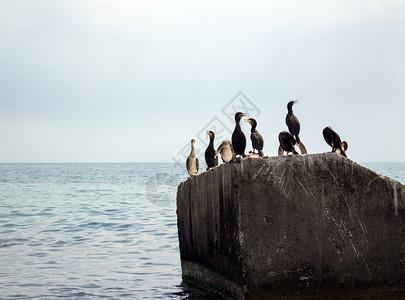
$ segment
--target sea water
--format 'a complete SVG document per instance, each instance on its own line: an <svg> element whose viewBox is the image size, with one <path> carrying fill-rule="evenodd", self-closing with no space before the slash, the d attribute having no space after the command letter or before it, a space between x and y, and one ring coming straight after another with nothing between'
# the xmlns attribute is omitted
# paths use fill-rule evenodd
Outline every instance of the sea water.
<svg viewBox="0 0 405 300"><path fill-rule="evenodd" d="M100 299L215 299L220 298L207 292L182 284L177 232L175 198L178 183L186 179L187 175L184 169L169 163L106 163L92 164L0 164L0 299ZM363 163L366 167L405 183L405 163Z"/></svg>

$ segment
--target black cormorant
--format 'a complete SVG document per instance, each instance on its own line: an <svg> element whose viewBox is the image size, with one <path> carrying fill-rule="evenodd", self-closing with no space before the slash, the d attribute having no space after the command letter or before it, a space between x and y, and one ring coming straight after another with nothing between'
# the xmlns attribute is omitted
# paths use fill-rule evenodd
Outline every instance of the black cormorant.
<svg viewBox="0 0 405 300"><path fill-rule="evenodd" d="M295 151L294 145L296 144L296 140L295 139L290 133L286 131L281 131L283 132L280 132L278 137L279 139L280 145L278 150L278 154L279 156L283 155L284 151L286 151L288 156L289 151L290 152L291 152L295 155L299 154Z"/></svg>
<svg viewBox="0 0 405 300"><path fill-rule="evenodd" d="M246 138L240 127L240 121L243 116L246 116L246 114L241 112L237 112L235 115L235 119L236 125L232 135L232 145L235 153L235 157L237 155L239 155L245 158Z"/></svg>
<svg viewBox="0 0 405 300"><path fill-rule="evenodd" d="M232 144L230 141L226 140L227 141L223 141L219 147L218 147L216 155L220 154L223 162L229 162L235 155L235 153L233 149Z"/></svg>
<svg viewBox="0 0 405 300"><path fill-rule="evenodd" d="M259 155L262 157L264 157L262 149L263 151L264 142L263 138L260 133L256 130L257 125L257 121L253 118L251 118L245 121L251 124L251 134L250 138L251 138L253 150L253 153L255 153L255 149L258 150Z"/></svg>
<svg viewBox="0 0 405 300"><path fill-rule="evenodd" d="M301 154L307 154L307 151L304 145L301 141L299 137L300 129L300 123L298 119L293 112L292 107L295 103L298 103L298 101L290 101L287 105L288 112L286 116L286 123L289 130L290 134L294 136L298 145L299 149L300 147Z"/></svg>
<svg viewBox="0 0 405 300"><path fill-rule="evenodd" d="M194 147L195 140L193 138L191 141L191 151L186 161L186 164L187 170L190 176L197 174L199 167L199 161L195 154Z"/></svg>
<svg viewBox="0 0 405 300"><path fill-rule="evenodd" d="M341 142L340 136L329 126L328 126L323 129L323 134L324 138L328 145L332 147L332 152L336 152L341 155L346 156L345 151L347 150L348 146L346 141Z"/></svg>
<svg viewBox="0 0 405 300"><path fill-rule="evenodd" d="M218 164L218 159L214 146L214 141L215 135L213 131L206 132L210 138L210 142L205 152L205 158L207 166L207 170L211 168L216 167Z"/></svg>

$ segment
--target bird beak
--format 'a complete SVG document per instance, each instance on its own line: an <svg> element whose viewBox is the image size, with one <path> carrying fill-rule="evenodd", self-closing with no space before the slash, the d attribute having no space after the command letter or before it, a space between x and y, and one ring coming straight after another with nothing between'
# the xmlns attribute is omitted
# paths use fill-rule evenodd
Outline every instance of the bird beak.
<svg viewBox="0 0 405 300"><path fill-rule="evenodd" d="M298 103L298 100L296 100L295 99L294 104Z"/></svg>
<svg viewBox="0 0 405 300"><path fill-rule="evenodd" d="M251 123L252 122L248 119L249 120L245 120L245 122Z"/></svg>
<svg viewBox="0 0 405 300"><path fill-rule="evenodd" d="M248 115L246 113L242 113L241 116L241 117L246 116Z"/></svg>

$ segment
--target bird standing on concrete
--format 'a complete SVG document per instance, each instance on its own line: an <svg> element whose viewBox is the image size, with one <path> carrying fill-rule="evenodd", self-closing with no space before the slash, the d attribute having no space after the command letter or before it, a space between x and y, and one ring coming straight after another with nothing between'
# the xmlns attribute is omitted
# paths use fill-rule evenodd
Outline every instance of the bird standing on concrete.
<svg viewBox="0 0 405 300"><path fill-rule="evenodd" d="M278 151L278 155L281 156L284 154L284 151L287 152L287 156L291 151L294 155L298 155L298 151L297 153L294 146L296 144L296 140L295 139L290 133L286 131L281 131L278 136L280 144Z"/></svg>
<svg viewBox="0 0 405 300"><path fill-rule="evenodd" d="M251 124L251 134L250 138L251 138L253 150L253 153L255 153L255 149L258 150L258 154L262 157L264 156L263 153L264 140L260 133L256 130L257 125L257 121L253 118L251 118L245 121Z"/></svg>
<svg viewBox="0 0 405 300"><path fill-rule="evenodd" d="M328 126L323 129L323 134L324 138L328 145L332 147L332 152L335 152L341 155L346 157L346 155L345 151L347 150L348 146L347 142L345 141L341 142L340 136L329 126Z"/></svg>
<svg viewBox="0 0 405 300"><path fill-rule="evenodd" d="M290 134L294 136L299 148L301 152L301 154L307 154L307 151L304 145L301 141L299 137L300 129L300 123L298 119L293 112L292 108L294 104L298 103L298 101L290 101L287 105L288 112L286 116L286 123L289 130Z"/></svg>
<svg viewBox="0 0 405 300"><path fill-rule="evenodd" d="M244 134L241 129L240 122L241 118L247 114L241 112L237 112L235 115L235 121L236 125L232 135L232 144L235 154L235 158L237 154L238 155L242 157L246 157L245 153L246 143L246 138Z"/></svg>
<svg viewBox="0 0 405 300"><path fill-rule="evenodd" d="M207 170L211 168L216 167L218 164L218 157L216 154L216 152L214 146L214 141L215 135L213 131L206 132L210 138L210 142L205 152L205 158L207 166Z"/></svg>
<svg viewBox="0 0 405 300"><path fill-rule="evenodd" d="M230 141L226 140L227 141L223 141L216 151L216 155L220 154L223 162L229 162L235 155L235 153L233 149L232 144Z"/></svg>
<svg viewBox="0 0 405 300"><path fill-rule="evenodd" d="M186 161L186 164L187 170L190 176L197 174L199 167L199 161L195 154L194 147L195 141L193 138L191 141L191 151Z"/></svg>

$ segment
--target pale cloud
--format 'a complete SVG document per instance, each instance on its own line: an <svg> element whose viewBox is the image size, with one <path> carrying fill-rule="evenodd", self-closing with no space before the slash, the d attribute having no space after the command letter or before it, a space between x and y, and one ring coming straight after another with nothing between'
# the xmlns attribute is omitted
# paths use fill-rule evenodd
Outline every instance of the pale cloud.
<svg viewBox="0 0 405 300"><path fill-rule="evenodd" d="M405 161L400 151L387 158L387 143L397 136L396 129L402 126L402 113L405 109L404 90L405 66L404 1L141 1L4 1L0 3L0 39L4 41L0 47L0 79L2 83L0 94L0 139L6 144L0 151L0 161L60 161L129 161L167 161L210 120L241 90L263 111L259 125L266 142L268 155L276 155L278 131L285 129L284 119L287 102L293 98L302 100L296 109L302 124L302 135L310 152L327 151L320 132L324 126L331 125L350 141L349 156L358 161ZM153 147L144 148L144 144L150 139L154 140ZM399 148L405 147L405 139L399 139ZM371 141L374 146L363 149Z"/></svg>

